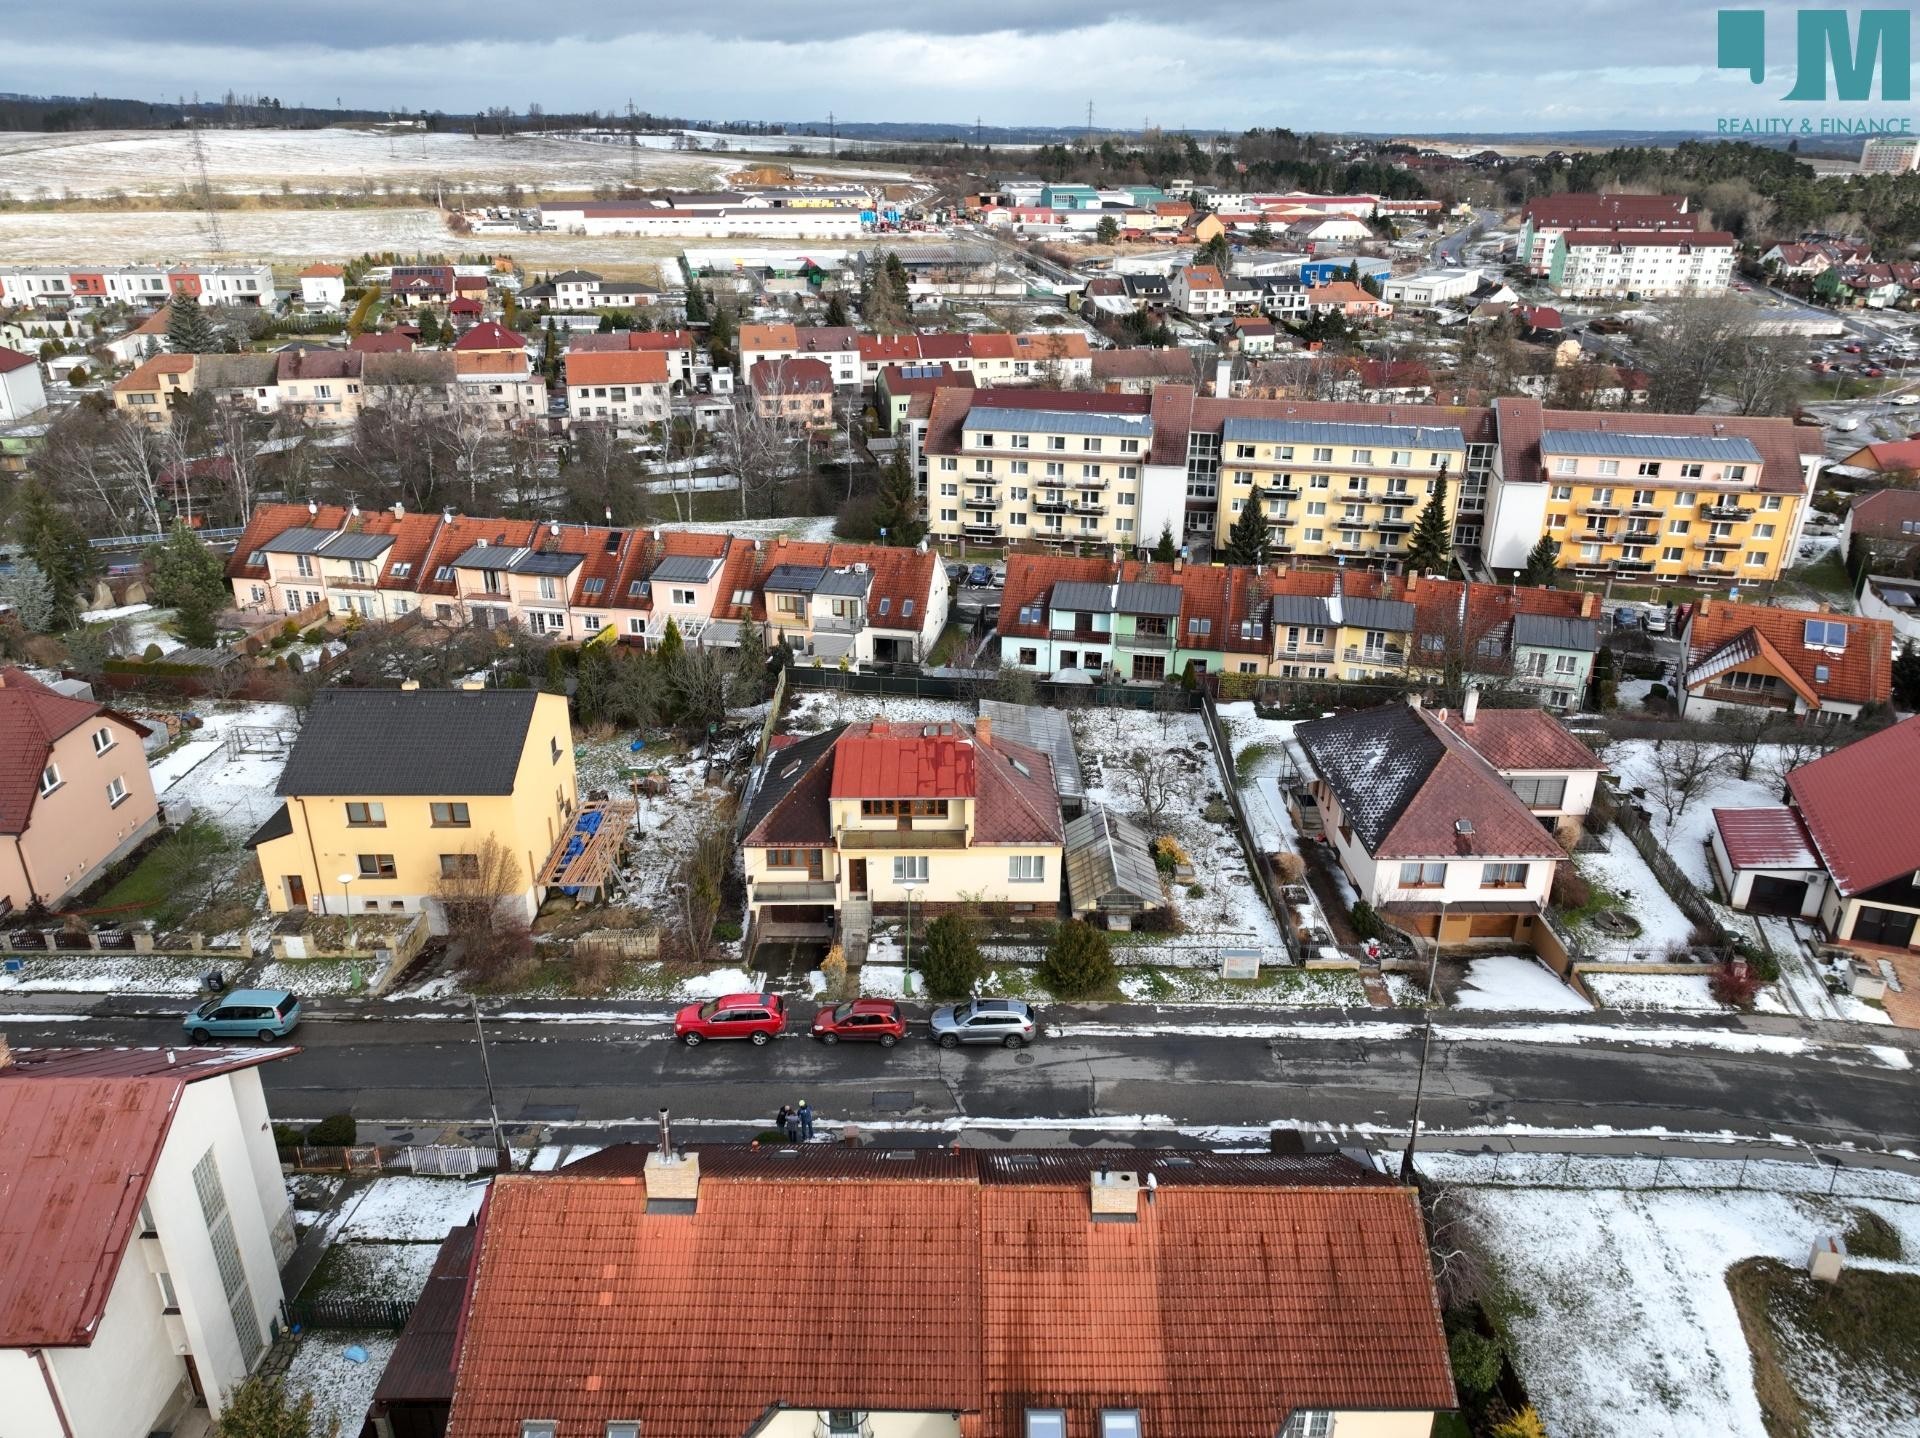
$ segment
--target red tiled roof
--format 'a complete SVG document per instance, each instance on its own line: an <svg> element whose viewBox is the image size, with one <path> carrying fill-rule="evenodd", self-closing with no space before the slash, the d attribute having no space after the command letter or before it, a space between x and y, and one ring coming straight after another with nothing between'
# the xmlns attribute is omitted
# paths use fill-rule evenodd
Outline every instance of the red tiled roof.
<svg viewBox="0 0 1920 1438"><path fill-rule="evenodd" d="M1092 356L1092 373L1095 380L1126 378L1170 378L1191 380L1193 371L1193 360L1185 350L1175 347L1161 349L1135 348L1096 350Z"/></svg>
<svg viewBox="0 0 1920 1438"><path fill-rule="evenodd" d="M1455 854L1463 847L1455 825L1463 816L1471 820L1475 829L1465 851L1475 857L1566 859L1565 851L1485 760L1435 714L1423 709L1418 716L1447 743L1447 748L1391 828L1374 857L1384 859L1429 857Z"/></svg>
<svg viewBox="0 0 1920 1438"><path fill-rule="evenodd" d="M864 363L905 363L920 359L922 354L919 335L908 334L883 336L862 334L859 339L859 351Z"/></svg>
<svg viewBox="0 0 1920 1438"><path fill-rule="evenodd" d="M415 344L412 336L397 330L384 332L364 333L352 337L349 342L349 350L362 353L406 353L414 350Z"/></svg>
<svg viewBox="0 0 1920 1438"><path fill-rule="evenodd" d="M1532 221L1536 228L1592 227L1613 224L1643 223L1669 220L1691 226L1693 220L1687 213L1685 197L1676 195L1642 195L1571 192L1533 199L1524 206L1523 217Z"/></svg>
<svg viewBox="0 0 1920 1438"><path fill-rule="evenodd" d="M664 353L656 351L584 352L575 350L564 355L566 385L665 385L670 381Z"/></svg>
<svg viewBox="0 0 1920 1438"><path fill-rule="evenodd" d="M970 370L954 371L943 365L926 367L939 369L939 373L931 375L908 375L902 365L889 364L882 367L880 373L891 396L909 395L923 392L930 394L946 387L975 388L975 377Z"/></svg>
<svg viewBox="0 0 1920 1438"><path fill-rule="evenodd" d="M1570 230L1561 235L1561 242L1568 247L1647 248L1652 247L1663 248L1736 247L1738 242L1731 233L1672 229L1646 230L1621 228L1596 230Z"/></svg>
<svg viewBox="0 0 1920 1438"><path fill-rule="evenodd" d="M1855 895L1920 870L1920 826L1911 817L1920 813L1920 718L1910 718L1790 772L1787 786L1825 867L1842 893Z"/></svg>
<svg viewBox="0 0 1920 1438"><path fill-rule="evenodd" d="M952 1413L968 1438L1020 1438L1029 1406L1065 1409L1069 1434L1095 1433L1101 1408L1136 1408L1142 1432L1165 1438L1275 1433L1295 1409L1448 1410L1455 1400L1419 1211L1412 1195L1340 1160L1290 1162L1293 1177L1265 1172L1277 1159L1210 1160L1206 1177L1182 1180L1173 1166L1133 1222L1091 1222L1088 1156L1041 1153L1029 1168L1006 1168L1003 1156L942 1155L931 1165L838 1153L822 1172L807 1151L791 1175L768 1153L733 1173L714 1153L693 1214L648 1213L644 1177L527 1174L498 1178L482 1220L461 1338L449 1438L507 1433L530 1415L555 1420L561 1438L600 1434L609 1420L637 1420L649 1438L748 1432L770 1407ZM740 1257L772 1238L780 1254L778 1285L732 1282ZM1128 1152L1127 1166L1161 1173L1157 1154ZM1206 1302L1194 1303L1195 1275L1205 1275Z"/></svg>
<svg viewBox="0 0 1920 1438"><path fill-rule="evenodd" d="M850 727L836 746L831 798L974 798L978 789L975 748L970 736L954 724L893 726L882 719Z"/></svg>
<svg viewBox="0 0 1920 1438"><path fill-rule="evenodd" d="M0 667L0 834L16 835L26 833L39 790L39 783L54 742L96 716L113 712L99 702L63 696L15 666ZM117 722L131 723L115 713ZM146 730L136 725L136 730L144 736Z"/></svg>
<svg viewBox="0 0 1920 1438"><path fill-rule="evenodd" d="M1602 769L1605 763L1552 715L1541 709L1494 709L1479 707L1473 725L1466 724L1460 711L1450 711L1444 722L1491 765L1501 771L1523 770Z"/></svg>
<svg viewBox="0 0 1920 1438"><path fill-rule="evenodd" d="M299 273L299 278L336 278L343 277L345 272L342 267L334 265L316 263L303 268Z"/></svg>
<svg viewBox="0 0 1920 1438"><path fill-rule="evenodd" d="M1920 438L1867 445L1849 455L1841 462L1853 466L1881 471L1900 469L1920 469ZM1853 503L1857 531L1860 512L1869 500L1878 500L1881 495L1905 496L1902 500L1892 501L1897 504L1907 504L1920 497L1920 492L1904 490L1883 490L1855 499Z"/></svg>
<svg viewBox="0 0 1920 1438"><path fill-rule="evenodd" d="M1731 865L1736 869L1809 869L1819 867L1819 860L1800 814L1786 804L1743 809L1714 808L1713 813L1715 824Z"/></svg>
<svg viewBox="0 0 1920 1438"><path fill-rule="evenodd" d="M1824 438L1820 427L1799 425L1788 419L1706 415L1688 416L1639 412L1630 414L1545 409L1538 400L1504 397L1495 400L1504 475L1508 483L1547 483L1539 448L1542 430L1611 431L1625 436L1654 435L1715 438L1729 436L1748 438L1761 453L1763 468L1756 487L1763 493L1803 493L1802 459L1824 455Z"/></svg>
<svg viewBox="0 0 1920 1438"><path fill-rule="evenodd" d="M974 817L975 844L1064 844L1064 830L1050 757L997 734L986 745L978 745L978 795Z"/></svg>
<svg viewBox="0 0 1920 1438"><path fill-rule="evenodd" d="M825 362L817 359L795 357L772 361L762 360L754 365L749 378L752 389L759 395L776 392L785 395L799 395L829 392L833 389L833 372Z"/></svg>
<svg viewBox="0 0 1920 1438"><path fill-rule="evenodd" d="M34 357L0 345L0 373L7 373L35 363Z"/></svg>
<svg viewBox="0 0 1920 1438"><path fill-rule="evenodd" d="M185 1084L285 1056L292 1051L147 1050L19 1051L14 1064L0 1070L0 1296L0 1348L90 1345L94 1338Z"/></svg>
<svg viewBox="0 0 1920 1438"><path fill-rule="evenodd" d="M1684 635L1689 686L1704 681L1701 676L1721 649L1751 634L1753 654L1734 663L1761 658L1816 708L1826 701L1854 704L1887 703L1891 696L1891 666L1895 648L1892 622L1844 614L1705 600L1691 614ZM1844 651L1807 647L1805 625L1810 619L1842 624L1847 631ZM1820 668L1827 670L1824 681L1817 676Z"/></svg>

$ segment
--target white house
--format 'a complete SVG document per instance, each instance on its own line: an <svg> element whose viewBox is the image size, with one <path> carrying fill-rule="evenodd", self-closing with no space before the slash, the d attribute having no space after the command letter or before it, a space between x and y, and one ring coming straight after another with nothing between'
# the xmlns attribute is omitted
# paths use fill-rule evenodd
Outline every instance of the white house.
<svg viewBox="0 0 1920 1438"><path fill-rule="evenodd" d="M9 1438L140 1438L193 1425L197 1411L218 1418L229 1390L259 1365L277 1329L282 1290L279 1268L295 1247L292 1217L262 1089L258 1066L293 1053L293 1048L9 1050L0 1044L0 1258L0 1422Z"/></svg>
<svg viewBox="0 0 1920 1438"><path fill-rule="evenodd" d="M1171 281L1171 299L1176 308L1191 316L1204 317L1228 313L1231 309L1226 281L1217 267L1208 265L1185 266L1175 272Z"/></svg>
<svg viewBox="0 0 1920 1438"><path fill-rule="evenodd" d="M13 423L46 408L46 397L38 363L32 356L10 349L0 348L0 423Z"/></svg>
<svg viewBox="0 0 1920 1438"><path fill-rule="evenodd" d="M327 264L315 264L302 270L298 276L302 304L309 308L332 310L343 308L345 297L345 273L343 267Z"/></svg>

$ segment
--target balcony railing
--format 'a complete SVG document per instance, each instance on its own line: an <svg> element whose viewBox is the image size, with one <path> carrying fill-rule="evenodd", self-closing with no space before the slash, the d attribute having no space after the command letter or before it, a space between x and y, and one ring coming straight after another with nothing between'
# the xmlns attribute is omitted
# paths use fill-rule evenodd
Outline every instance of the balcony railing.
<svg viewBox="0 0 1920 1438"><path fill-rule="evenodd" d="M1099 516L1107 513L1107 505L1096 501L1087 501L1075 500L1070 508L1073 514Z"/></svg>
<svg viewBox="0 0 1920 1438"><path fill-rule="evenodd" d="M1576 511L1581 514L1592 516L1615 517L1621 515L1621 507L1614 504L1591 503L1577 506Z"/></svg>
<svg viewBox="0 0 1920 1438"><path fill-rule="evenodd" d="M1729 550L1739 548L1741 542L1733 537L1721 536L1702 536L1694 540L1695 547L1704 550Z"/></svg>
<svg viewBox="0 0 1920 1438"><path fill-rule="evenodd" d="M1710 520L1727 520L1738 521L1752 518L1755 512L1735 504L1721 503L1702 507L1698 512L1701 517Z"/></svg>
<svg viewBox="0 0 1920 1438"><path fill-rule="evenodd" d="M1123 635L1115 636L1116 642L1125 647L1137 649L1170 650L1175 646L1173 636L1169 634L1136 631L1133 635Z"/></svg>
<svg viewBox="0 0 1920 1438"><path fill-rule="evenodd" d="M1342 655L1344 661L1377 664L1401 664L1406 658L1404 647L1389 645L1382 647L1366 647L1349 645L1345 648Z"/></svg>
<svg viewBox="0 0 1920 1438"><path fill-rule="evenodd" d="M1276 658L1287 661L1328 662L1335 660L1338 652L1333 645L1316 647L1302 646L1297 648L1283 647L1277 650Z"/></svg>
<svg viewBox="0 0 1920 1438"><path fill-rule="evenodd" d="M829 615L813 619L812 627L815 633L857 633L865 628L865 619L863 615L855 616L839 616Z"/></svg>
<svg viewBox="0 0 1920 1438"><path fill-rule="evenodd" d="M968 521L961 526L962 532L970 536L979 537L996 537L1000 532L1000 526L994 522Z"/></svg>
<svg viewBox="0 0 1920 1438"><path fill-rule="evenodd" d="M1066 513L1070 507L1068 501L1062 500L1037 500L1033 502L1031 507L1036 511L1044 513Z"/></svg>
<svg viewBox="0 0 1920 1438"><path fill-rule="evenodd" d="M1785 694L1708 684L1701 692L1702 697L1709 700L1772 709L1790 710L1793 706L1793 697L1790 692Z"/></svg>

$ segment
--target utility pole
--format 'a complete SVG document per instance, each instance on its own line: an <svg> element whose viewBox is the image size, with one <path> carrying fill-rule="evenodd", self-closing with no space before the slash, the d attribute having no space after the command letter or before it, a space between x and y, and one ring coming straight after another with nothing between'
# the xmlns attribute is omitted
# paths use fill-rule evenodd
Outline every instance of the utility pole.
<svg viewBox="0 0 1920 1438"><path fill-rule="evenodd" d="M829 135L830 147L829 151L830 159L837 154L835 131L835 117L834 112L830 110L829 115Z"/></svg>
<svg viewBox="0 0 1920 1438"><path fill-rule="evenodd" d="M511 1166L511 1155L502 1133L490 1067L490 1061L476 998L470 996L470 1004L479 1044L488 1096L492 1127L496 1148L498 1165L501 1170L509 1170Z"/></svg>
<svg viewBox="0 0 1920 1438"><path fill-rule="evenodd" d="M1093 130L1094 102L1090 99L1087 105L1086 134L1086 145L1091 148L1091 139Z"/></svg>

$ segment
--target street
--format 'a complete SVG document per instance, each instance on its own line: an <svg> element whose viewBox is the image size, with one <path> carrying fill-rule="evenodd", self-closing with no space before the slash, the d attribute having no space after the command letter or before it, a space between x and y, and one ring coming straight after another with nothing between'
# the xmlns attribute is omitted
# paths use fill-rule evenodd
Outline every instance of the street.
<svg viewBox="0 0 1920 1438"><path fill-rule="evenodd" d="M670 1040L667 1008L619 1011L585 1004L487 1020L488 1046L501 1118L516 1144L559 1134L581 1139L643 1136L662 1106L718 1138L747 1137L770 1125L776 1108L807 1098L825 1124L949 1133L960 1128L1101 1131L1228 1129L1245 1142L1273 1123L1294 1122L1371 1133L1405 1128L1421 1051L1417 1015L1401 1012L1158 1010L1121 1006L1045 1012L1048 1035L1025 1051L935 1049L920 1026L898 1048L822 1047L794 1031L765 1048L711 1044L690 1050ZM1591 1041L1577 1044L1564 1026L1449 1012L1439 1020L1426 1087L1423 1122L1438 1130L1534 1128L1789 1137L1809 1144L1920 1149L1911 1035L1773 1019L1630 1025L1580 1021ZM488 1101L479 1048L464 1010L308 1020L293 1036L304 1052L263 1072L275 1120L310 1121L346 1109L399 1142L487 1122ZM100 1015L55 1021L15 1012L4 1023L15 1046L177 1043L178 1020Z"/></svg>

